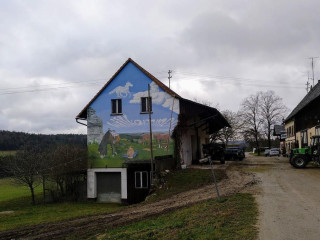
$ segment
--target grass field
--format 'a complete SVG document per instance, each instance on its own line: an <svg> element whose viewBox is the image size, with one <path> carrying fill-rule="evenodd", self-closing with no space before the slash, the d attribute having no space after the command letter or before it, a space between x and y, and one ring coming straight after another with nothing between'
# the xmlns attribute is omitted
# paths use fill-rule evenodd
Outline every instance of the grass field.
<svg viewBox="0 0 320 240"><path fill-rule="evenodd" d="M28 187L19 185L15 183L13 179L9 178L3 178L5 179L0 179L0 203L7 201L9 201L23 197L30 196L30 191ZM42 191L40 186L36 188L35 189L35 194L37 194L41 192ZM30 199L30 204L31 202L31 197L29 197ZM0 206L0 210L2 206L2 203Z"/></svg>
<svg viewBox="0 0 320 240"><path fill-rule="evenodd" d="M16 151L0 151L0 156L2 156L15 155L16 153Z"/></svg>
<svg viewBox="0 0 320 240"><path fill-rule="evenodd" d="M52 222L81 216L111 212L116 211L124 207L119 204L98 203L88 202L81 203L77 202L67 203L41 204L42 203L32 206L31 203L31 199L29 190L27 187L15 185L11 179L7 178L1 180L0 178L0 231L25 226L48 222ZM35 190L38 203L42 201L42 194L41 187L39 187ZM13 211L12 213L2 214L1 213L5 211Z"/></svg>
<svg viewBox="0 0 320 240"><path fill-rule="evenodd" d="M0 211L13 211L13 213L7 214L0 214L0 231L13 228L48 222L52 222L75 217L95 214L106 213L119 210L125 207L118 204L109 204L88 202L78 203L65 203L41 204L42 198L42 190L41 186L37 187L35 190L37 202L41 203L34 206L31 205L31 201L29 189L24 186L15 185L13 180L9 178L0 179ZM147 202L151 202L166 198L178 193L202 186L212 181L212 176L210 170L190 169L173 172L168 174L165 188L159 189L153 195L149 197ZM225 177L224 172L217 171L217 178L221 179Z"/></svg>
<svg viewBox="0 0 320 240"><path fill-rule="evenodd" d="M166 177L166 182L163 188L157 189L155 193L149 196L146 201L147 202L155 201L170 197L171 196L176 194L203 186L213 182L213 177L210 169L187 169L186 170L182 170L169 173ZM224 170L215 170L216 179L219 181L227 177Z"/></svg>
<svg viewBox="0 0 320 240"><path fill-rule="evenodd" d="M216 239L233 240L242 239L251 240L256 239L257 235L256 221L256 217L258 213L256 202L251 194L237 194L227 198L227 201L220 203L216 200L211 200L167 214L151 218L120 227L107 229L104 234L92 237L89 239L135 239L139 240L148 239Z"/></svg>
<svg viewBox="0 0 320 240"><path fill-rule="evenodd" d="M238 194L227 198L227 201L219 203L215 200L212 200L156 217L151 218L121 227L107 229L104 234L99 235L98 239L255 239L257 231L255 227L257 212L257 207L252 195L248 194ZM0 231L42 223L58 221L88 215L107 213L117 211L125 207L118 204L107 204L90 202L43 204L31 205L30 194L28 188L14 185L12 179L0 179L0 181ZM212 178L210 170L191 169L174 172L168 174L166 183L162 189L158 189L153 195L148 198L147 202L151 202L166 198L178 193L202 186L211 182ZM36 189L36 197L39 203L42 199L42 193L40 187ZM222 171L216 171L217 179L223 179L226 174ZM1 212L5 211L13 211L3 214ZM73 239L74 235L69 237Z"/></svg>

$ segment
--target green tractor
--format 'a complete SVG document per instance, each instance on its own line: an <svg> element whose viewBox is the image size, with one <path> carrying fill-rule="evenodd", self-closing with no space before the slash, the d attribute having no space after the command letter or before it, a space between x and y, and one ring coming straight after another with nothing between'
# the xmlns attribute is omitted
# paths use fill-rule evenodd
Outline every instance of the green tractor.
<svg viewBox="0 0 320 240"><path fill-rule="evenodd" d="M318 135L316 136L312 136L311 139L311 143L309 147L303 148L296 148L291 151L290 160L291 165L295 167L296 168L304 168L309 162L313 162L319 165L320 165L320 136Z"/></svg>

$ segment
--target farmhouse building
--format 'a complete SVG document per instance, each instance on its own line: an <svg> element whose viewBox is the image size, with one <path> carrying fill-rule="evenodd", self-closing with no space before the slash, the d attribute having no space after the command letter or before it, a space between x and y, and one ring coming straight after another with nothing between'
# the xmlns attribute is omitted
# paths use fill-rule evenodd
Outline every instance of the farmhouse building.
<svg viewBox="0 0 320 240"><path fill-rule="evenodd" d="M285 144L287 153L289 153L293 148L297 147L301 148L310 145L311 136L316 135L320 135L320 79L317 84L312 88L302 100L289 115L285 120L285 124L286 136Z"/></svg>
<svg viewBox="0 0 320 240"><path fill-rule="evenodd" d="M131 59L129 58L76 117L77 122L81 120L87 121L88 166L87 177L88 184L87 191L88 198L100 201L118 202L122 201L133 202L138 202L144 199L148 192L151 180L150 169L151 150L155 158L171 161L171 165L177 166L182 165L187 166L197 162L202 156L202 144L208 143L209 135L229 125L225 119L218 110L183 98L173 91ZM151 118L152 133L150 135L149 114ZM150 137L152 142L150 145Z"/></svg>

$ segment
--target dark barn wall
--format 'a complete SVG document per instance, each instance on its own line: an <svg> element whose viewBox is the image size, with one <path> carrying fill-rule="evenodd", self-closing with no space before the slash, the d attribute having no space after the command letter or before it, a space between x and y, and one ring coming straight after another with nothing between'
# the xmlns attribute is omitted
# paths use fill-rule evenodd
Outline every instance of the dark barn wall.
<svg viewBox="0 0 320 240"><path fill-rule="evenodd" d="M127 200L129 204L140 203L138 202L144 201L146 197L149 193L150 185L150 178L151 166L150 162L148 163L142 163L128 164L127 171L127 190L128 188L127 196L128 196ZM148 173L148 188L142 189L136 189L135 186L135 172L137 171L147 171Z"/></svg>
<svg viewBox="0 0 320 240"><path fill-rule="evenodd" d="M173 155L166 155L164 156L156 156L155 159L155 170L157 174L161 172L161 171L170 170L175 170L177 165L175 159L174 161Z"/></svg>
<svg viewBox="0 0 320 240"><path fill-rule="evenodd" d="M296 133L297 132L319 125L320 117L320 97L319 97L316 99L306 107L297 114L295 118L296 129Z"/></svg>

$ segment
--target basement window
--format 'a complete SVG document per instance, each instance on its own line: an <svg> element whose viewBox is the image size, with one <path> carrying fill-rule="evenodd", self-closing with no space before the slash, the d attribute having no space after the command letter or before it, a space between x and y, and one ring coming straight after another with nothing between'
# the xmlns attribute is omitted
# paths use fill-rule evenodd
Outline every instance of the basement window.
<svg viewBox="0 0 320 240"><path fill-rule="evenodd" d="M137 171L139 172L135 172L135 188L139 189L148 188L148 172L146 171Z"/></svg>
<svg viewBox="0 0 320 240"><path fill-rule="evenodd" d="M112 99L111 102L112 111L111 114L114 115L118 115L122 114L122 100L120 99Z"/></svg>
<svg viewBox="0 0 320 240"><path fill-rule="evenodd" d="M149 103L148 99L149 101L149 98L147 97L141 97L141 113L149 113L149 108L148 110ZM152 98L150 97L150 112L152 112Z"/></svg>

